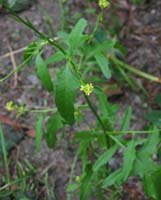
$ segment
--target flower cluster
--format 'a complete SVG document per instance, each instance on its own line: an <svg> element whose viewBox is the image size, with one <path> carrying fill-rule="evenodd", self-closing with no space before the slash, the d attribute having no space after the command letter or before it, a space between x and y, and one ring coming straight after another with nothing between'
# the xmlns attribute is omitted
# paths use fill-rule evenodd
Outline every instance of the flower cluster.
<svg viewBox="0 0 161 200"><path fill-rule="evenodd" d="M23 105L20 106L16 104L12 101L8 101L10 102L7 102L6 107L5 105L6 110L11 111L16 111L18 117L19 116L23 114L29 110L25 107L27 106L21 106Z"/></svg>
<svg viewBox="0 0 161 200"><path fill-rule="evenodd" d="M5 107L7 111L11 111L15 110L15 103L14 105L13 101L9 101L9 103L8 101Z"/></svg>
<svg viewBox="0 0 161 200"><path fill-rule="evenodd" d="M85 94L89 96L92 92L94 87L92 84L93 83L87 83L89 84L81 85L81 86L80 90L84 92Z"/></svg>
<svg viewBox="0 0 161 200"><path fill-rule="evenodd" d="M103 9L107 8L110 4L108 1L109 0L99 0L99 2L98 3L100 8Z"/></svg>

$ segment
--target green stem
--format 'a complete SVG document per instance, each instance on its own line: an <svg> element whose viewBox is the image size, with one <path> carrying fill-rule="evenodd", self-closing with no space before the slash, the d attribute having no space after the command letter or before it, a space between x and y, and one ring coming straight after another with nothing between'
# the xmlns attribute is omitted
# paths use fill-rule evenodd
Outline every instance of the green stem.
<svg viewBox="0 0 161 200"><path fill-rule="evenodd" d="M125 148L127 147L118 140L118 139L111 135L108 136L117 144L118 144L120 147Z"/></svg>
<svg viewBox="0 0 161 200"><path fill-rule="evenodd" d="M8 10L11 15L12 13L13 18L16 18L14 19L28 27L36 33L37 33L38 36L43 39L49 42L49 44L52 44L53 45L58 49L65 55L67 55L67 54L61 46L60 46L55 42L57 41L55 41L42 33L34 27L34 25L27 19L28 18L24 19L18 15L17 14L16 12L15 12L10 8L9 7L4 1L2 4L5 8L6 9Z"/></svg>
<svg viewBox="0 0 161 200"><path fill-rule="evenodd" d="M102 128L105 138L107 146L108 149L110 146L110 142L109 137L106 133L106 129L102 121L94 107L91 102L87 95L86 96L83 92L86 101L89 107L98 121Z"/></svg>
<svg viewBox="0 0 161 200"><path fill-rule="evenodd" d="M94 29L89 38L89 41L87 42L90 42L94 36L98 29L99 24L103 16L103 12L102 12L98 15Z"/></svg>
<svg viewBox="0 0 161 200"><path fill-rule="evenodd" d="M5 7L9 10L9 11L15 18L15 19L28 27L36 33L37 33L37 35L41 38L45 40L50 44L60 51L65 55L67 59L71 64L73 67L76 72L77 70L77 69L73 61L68 55L66 51L53 39L49 38L49 37L42 33L34 27L34 25L27 19L25 20L21 17L16 14L12 9L8 8L8 6Z"/></svg>
<svg viewBox="0 0 161 200"><path fill-rule="evenodd" d="M49 37L42 33L34 27L34 26L27 18L26 20L19 16L11 9L5 4L4 3L5 8L11 13L16 20L28 27L33 31L41 38L45 40L50 44L63 53L66 57L69 62L70 62L73 67L73 68L77 73L78 71L76 65L74 63L72 59L68 56L66 51L53 39L49 38ZM13 74L15 72L13 72L7 76L7 78ZM80 76L79 73L76 74L79 76Z"/></svg>
<svg viewBox="0 0 161 200"><path fill-rule="evenodd" d="M52 39L48 37L42 33L38 31L28 19L25 20L19 16L11 9L6 5L5 6L9 11L18 21L22 23L28 27L36 33L43 39L49 42L49 44L53 45L53 46L59 50L65 55L67 56L67 54L65 50L58 45L60 44L58 44ZM104 125L101 119L97 113L88 97L84 94L86 100L91 110L96 117L100 124L104 132L104 134L106 130ZM68 60L71 64L77 75L77 76L81 76L79 75L78 70L76 66L71 58L68 58ZM100 13L100 15L98 17L95 28L91 36L93 37L93 36L97 30L99 23L100 20L102 16L102 13ZM105 137L107 141L108 147L109 145L109 139L108 141L107 136L105 133ZM82 77L78 77L80 78Z"/></svg>
<svg viewBox="0 0 161 200"><path fill-rule="evenodd" d="M27 110L27 112L36 113L44 113L51 112L55 112L58 110L55 108L49 108L43 109L39 108L41 109L35 109Z"/></svg>
<svg viewBox="0 0 161 200"><path fill-rule="evenodd" d="M154 76L150 74L144 72L140 70L139 70L132 66L123 62L124 61L121 61L115 57L110 57L111 60L115 63L117 67L121 67L128 70L129 71L139 76L151 81L156 82L161 84L161 78Z"/></svg>
<svg viewBox="0 0 161 200"><path fill-rule="evenodd" d="M70 183L71 185L74 177L74 172L78 158L78 156L79 152L77 152L73 160L71 167L71 171L70 172L68 186ZM72 194L68 192L67 195L67 200L72 200Z"/></svg>
<svg viewBox="0 0 161 200"><path fill-rule="evenodd" d="M104 125L101 119L97 113L95 109L87 95L86 95L83 93L87 103L89 106L89 107L97 119L101 126L103 131L106 132L105 126Z"/></svg>
<svg viewBox="0 0 161 200"><path fill-rule="evenodd" d="M10 184L10 177L8 163L7 154L5 142L4 136L1 124L0 125L0 139L2 148L2 152L4 161L5 170L6 174L7 184Z"/></svg>
<svg viewBox="0 0 161 200"><path fill-rule="evenodd" d="M29 58L27 59L22 63L18 66L17 67L15 70L13 70L3 78L1 80L0 78L0 83L5 81L6 80L15 73L21 70L25 65L26 64L27 64L29 60L30 60L32 56L29 56L31 57L27 57Z"/></svg>
<svg viewBox="0 0 161 200"><path fill-rule="evenodd" d="M20 183L25 180L31 177L28 175L27 175L22 178L18 178L13 181L11 181L11 182L6 184L1 187L0 188L0 192L2 191L8 189L13 185L18 185L16 184ZM6 194L5 196L6 192L5 192L4 196L6 197ZM1 194L2 193L0 193L0 197L2 197ZM10 192L13 193L13 191Z"/></svg>
<svg viewBox="0 0 161 200"><path fill-rule="evenodd" d="M148 134L153 133L157 131L161 131L161 129L156 129L158 130L145 130L141 131L137 130L139 131L132 130L118 131L111 131L106 134L110 135L116 135L128 133L137 134L146 134L147 133Z"/></svg>

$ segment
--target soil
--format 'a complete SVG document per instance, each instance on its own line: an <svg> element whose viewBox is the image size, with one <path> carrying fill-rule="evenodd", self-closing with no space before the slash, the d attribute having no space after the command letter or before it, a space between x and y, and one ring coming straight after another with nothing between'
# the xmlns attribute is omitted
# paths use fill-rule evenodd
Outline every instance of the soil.
<svg viewBox="0 0 161 200"><path fill-rule="evenodd" d="M27 66L24 70L16 75L18 76L12 76L2 84L0 82L0 103L1 107L0 114L0 121L5 122L4 118L8 121L8 119L15 123L6 123L10 126L17 124L23 124L24 126L19 132L24 135L22 140L11 153L11 159L16 155L18 156L15 158L23 162L27 160L33 165L36 170L36 178L41 180L41 175L46 169L48 173L48 182L53 188L57 200L66 200L66 186L71 164L75 155L74 148L72 148L69 141L63 141L62 143L57 149L53 150L49 149L43 140L40 152L35 152L34 139L27 136L25 126L32 130L35 125L36 115L32 114L28 114L15 120L15 114L7 112L5 108L6 102L11 101L21 104L24 104L31 108L36 107L42 107L48 105L52 105L53 101L52 97L42 89L37 78L34 75L34 70L33 66ZM127 62L142 70L149 72L157 76L161 76L161 46L160 48L161 38L160 34L161 28L161 2L158 0L151 0L151 1L140 6L129 6L125 9L121 9L122 4L115 13L120 16L123 24L119 37L123 44L127 49ZM0 28L1 32L0 43L0 77L2 78L11 71L14 67L22 62L23 56L23 51L5 57L5 55L21 48L25 47L36 38L35 34L25 27L11 19L8 14L0 13ZM145 99L143 95L134 92L129 88L124 91L122 97L115 100L121 106L120 118L125 110L130 104L133 109L133 113L131 125L131 129L140 130L145 126L145 121L144 116L148 107L152 105L154 96L158 95L160 90L160 85L151 83L148 81L136 78L137 82L139 79L145 87L148 93L148 98ZM39 29L41 31L48 34L48 26L52 25L54 34L59 29L60 25L60 12L58 4L53 0L38 0L33 6L18 14L28 17ZM138 180L134 178L129 180L123 187L124 199L131 200L142 200L146 199ZM77 0L72 8L78 10L85 5L78 1ZM51 54L52 50L47 48L47 54ZM69 136L73 130L69 130ZM123 3L127 1L122 0Z"/></svg>

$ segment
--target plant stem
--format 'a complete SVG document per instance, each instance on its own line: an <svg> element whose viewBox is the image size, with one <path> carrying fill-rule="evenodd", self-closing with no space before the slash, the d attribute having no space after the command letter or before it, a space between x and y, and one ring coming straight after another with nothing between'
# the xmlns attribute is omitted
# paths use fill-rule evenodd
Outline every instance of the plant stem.
<svg viewBox="0 0 161 200"><path fill-rule="evenodd" d="M12 10L7 4L8 3L3 2L2 4L4 7L4 8L8 10L11 15L12 13L13 18L16 18L14 19L28 27L36 33L37 33L38 36L47 41L51 44L55 46L58 49L65 55L67 55L63 48L60 47L55 41L39 31L40 30L37 30L28 18L24 19L18 15L17 14L17 13Z"/></svg>
<svg viewBox="0 0 161 200"><path fill-rule="evenodd" d="M111 147L110 146L109 136L106 134L106 129L102 121L94 107L91 102L87 95L86 96L83 92L86 101L89 107L98 121L100 124L102 128L105 138L107 144L107 148Z"/></svg>
<svg viewBox="0 0 161 200"><path fill-rule="evenodd" d="M12 70L11 72L1 79L0 78L0 83L5 81L6 80L16 72L20 71L25 65L26 63L27 65L27 63L31 58L33 56L29 56L31 57L27 57L29 58L27 59L22 63L18 66L17 65L16 69Z"/></svg>
<svg viewBox="0 0 161 200"><path fill-rule="evenodd" d="M110 135L116 135L128 133L135 134L144 134L148 133L146 134L155 133L157 131L161 131L161 129L156 129L158 130L146 130L140 131L142 130L135 131L137 130L132 130L118 131L113 131L107 133Z"/></svg>
<svg viewBox="0 0 161 200"><path fill-rule="evenodd" d="M77 69L72 59L68 56L66 51L53 39L49 38L49 37L42 33L34 27L34 26L27 18L26 20L19 16L11 9L6 5L5 6L9 11L15 18L18 21L28 27L36 33L37 33L37 35L41 38L45 40L50 44L60 51L65 55L67 59L71 64L73 67L76 72L77 70Z"/></svg>
<svg viewBox="0 0 161 200"><path fill-rule="evenodd" d="M150 74L144 72L138 69L137 69L134 67L130 65L125 63L122 61L121 61L115 57L110 57L111 60L115 63L117 67L121 67L128 70L129 71L139 76L151 81L156 82L161 84L161 78L154 76Z"/></svg>
<svg viewBox="0 0 161 200"><path fill-rule="evenodd" d="M2 148L2 152L4 161L5 170L6 174L7 184L10 184L10 179L9 170L8 163L7 154L5 142L4 136L1 124L0 125L0 139Z"/></svg>
<svg viewBox="0 0 161 200"><path fill-rule="evenodd" d="M102 12L98 15L94 29L91 34L89 38L89 42L88 40L89 44L91 40L95 35L98 29L99 24L103 16L103 12Z"/></svg>
<svg viewBox="0 0 161 200"><path fill-rule="evenodd" d="M114 142L120 146L120 147L125 148L127 147L118 140L118 139L111 135L109 135L110 138L114 141L116 141Z"/></svg>
<svg viewBox="0 0 161 200"><path fill-rule="evenodd" d="M58 110L55 108L49 108L43 109L41 108L37 108L37 109L26 110L29 112L34 113L44 113L51 112L55 112Z"/></svg>
<svg viewBox="0 0 161 200"><path fill-rule="evenodd" d="M52 45L59 50L65 55L67 56L67 54L65 50L57 43L52 39L48 37L35 28L33 24L27 19L26 20L19 16L11 9L5 4L5 6L9 11L15 18L17 20L22 23L28 27L36 33L43 39L47 41ZM88 97L84 94L84 96L91 110L96 117L101 126L105 136L107 142L108 148L110 144L109 142L109 138L106 134L106 129L101 119L97 113L91 102ZM80 74L79 74L76 66L72 59L67 57L68 60L71 64L77 75L81 80ZM102 12L98 17L95 28L92 35L93 38L93 33L94 35L98 27L99 22L102 16Z"/></svg>
<svg viewBox="0 0 161 200"><path fill-rule="evenodd" d="M87 95L86 95L83 93L87 103L89 106L89 107L99 122L104 132L106 132L105 126L104 125L101 119L97 113L95 109Z"/></svg>
<svg viewBox="0 0 161 200"><path fill-rule="evenodd" d="M72 183L74 176L74 172L78 158L79 151L78 153L78 150L73 160L71 167L71 172L70 170L68 185L72 184ZM67 192L67 200L72 200L72 194L69 192Z"/></svg>

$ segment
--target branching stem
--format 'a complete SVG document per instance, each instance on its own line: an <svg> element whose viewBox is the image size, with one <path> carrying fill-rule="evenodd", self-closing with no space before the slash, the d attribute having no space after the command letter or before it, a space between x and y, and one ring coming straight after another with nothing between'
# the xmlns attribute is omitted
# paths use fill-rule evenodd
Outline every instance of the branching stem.
<svg viewBox="0 0 161 200"><path fill-rule="evenodd" d="M154 76L150 74L144 72L138 69L137 69L134 67L128 64L123 62L124 61L121 61L115 57L110 57L111 60L115 63L117 67L122 67L120 68L126 69L131 72L141 77L151 81L154 82L160 83L161 85L161 78L159 77Z"/></svg>

